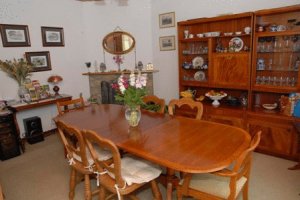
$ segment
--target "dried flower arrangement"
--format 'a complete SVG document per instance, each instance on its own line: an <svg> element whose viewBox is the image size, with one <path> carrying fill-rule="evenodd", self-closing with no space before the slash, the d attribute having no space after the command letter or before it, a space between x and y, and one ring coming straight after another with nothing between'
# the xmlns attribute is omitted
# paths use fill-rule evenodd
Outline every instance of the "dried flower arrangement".
<svg viewBox="0 0 300 200"><path fill-rule="evenodd" d="M22 59L13 59L12 61L8 60L4 61L0 60L0 70L6 73L11 78L17 81L20 87L24 82L27 77L31 76L32 65L28 63L25 59L21 58Z"/></svg>

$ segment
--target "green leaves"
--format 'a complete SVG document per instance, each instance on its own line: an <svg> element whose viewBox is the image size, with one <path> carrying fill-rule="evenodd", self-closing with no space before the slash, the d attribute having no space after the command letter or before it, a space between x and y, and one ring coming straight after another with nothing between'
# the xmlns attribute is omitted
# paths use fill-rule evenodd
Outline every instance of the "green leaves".
<svg viewBox="0 0 300 200"><path fill-rule="evenodd" d="M143 104L143 98L147 93L146 88L136 88L132 86L129 86L125 91L123 95L118 93L115 96L116 101L121 102L122 102L126 105L132 108Z"/></svg>

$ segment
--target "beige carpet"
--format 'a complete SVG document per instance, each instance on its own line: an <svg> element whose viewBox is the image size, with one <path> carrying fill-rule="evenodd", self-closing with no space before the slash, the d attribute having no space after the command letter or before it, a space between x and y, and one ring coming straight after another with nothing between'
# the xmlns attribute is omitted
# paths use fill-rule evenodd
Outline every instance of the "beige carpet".
<svg viewBox="0 0 300 200"><path fill-rule="evenodd" d="M57 135L52 135L45 138L44 142L31 145L26 144L26 153L14 158L0 162L0 180L7 200L68 200L69 167L63 155L63 148ZM296 164L295 162L261 154L255 153L250 183L249 200L300 200L300 170L292 171L286 169ZM138 196L143 200L152 199L151 189L148 189L140 192ZM79 200L84 199L83 194L83 184L79 184L76 190L75 200ZM165 196L165 188L160 185L161 191L164 198ZM176 194L174 191L174 199L176 199ZM95 186L94 180L92 185Z"/></svg>

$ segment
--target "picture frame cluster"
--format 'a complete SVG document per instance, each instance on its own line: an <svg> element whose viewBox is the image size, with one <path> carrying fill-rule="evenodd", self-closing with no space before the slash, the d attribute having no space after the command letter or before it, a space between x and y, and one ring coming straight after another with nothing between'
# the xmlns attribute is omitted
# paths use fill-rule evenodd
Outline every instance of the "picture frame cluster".
<svg viewBox="0 0 300 200"><path fill-rule="evenodd" d="M166 28L175 27L175 12L167 12L169 13L164 13L159 15L159 28ZM175 36L173 35L169 35L171 36L163 36L159 38L159 41L160 51L168 51L175 50Z"/></svg>
<svg viewBox="0 0 300 200"><path fill-rule="evenodd" d="M5 24L0 24L0 30L3 47L27 47L31 46L29 30L27 25ZM62 27L52 27L42 26L41 31L42 41L43 47L61 47L65 45L64 40L64 31ZM52 69L51 65L50 52L48 51L41 51L37 52L25 52L26 59L29 63L33 65L33 69L32 72L46 71Z"/></svg>

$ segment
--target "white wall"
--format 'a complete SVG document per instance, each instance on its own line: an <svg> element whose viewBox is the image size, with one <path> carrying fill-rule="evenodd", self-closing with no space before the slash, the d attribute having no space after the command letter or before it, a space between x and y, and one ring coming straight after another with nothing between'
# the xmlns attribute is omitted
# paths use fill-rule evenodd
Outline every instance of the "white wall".
<svg viewBox="0 0 300 200"><path fill-rule="evenodd" d="M113 31L118 26L124 31L131 33L136 38L136 47L137 61L141 60L144 63L152 62L151 11L151 0L130 0L126 3L124 0L119 3L115 0L98 2L80 2L76 0L0 0L0 23L7 24L19 24L28 25L29 29L31 43L31 47L3 47L0 40L0 59L3 60L23 57L24 52L35 51L50 51L52 71L39 72L33 73L32 80L37 79L42 84L47 84L47 78L53 74L58 74L62 76L64 80L60 85L61 93L65 93L78 97L81 91L86 99L90 96L89 91L88 78L81 74L88 71L84 63L88 61L92 62L97 61L98 65L104 61L102 46L102 40L106 34ZM55 126L51 120L57 113L54 106L49 106L38 109L33 109L29 111L24 111L17 114L21 135L24 131L22 120L27 117L40 116L42 120L44 131L54 128ZM64 27L65 47L42 47L41 26ZM4 73L0 70L0 99L12 99L17 98L17 82L11 79ZM135 61L134 52L124 55L125 59L122 68L133 69ZM106 53L106 63L109 70L117 70L117 66L112 59L112 55ZM93 66L90 70L94 71Z"/></svg>
<svg viewBox="0 0 300 200"><path fill-rule="evenodd" d="M152 0L152 27L153 53L153 58L154 66L160 70L160 72L154 76L154 82L155 94L166 99L166 102L173 98L179 98L178 89L178 54L177 50L173 51L160 51L158 39L162 36L175 35L177 40L177 27L159 29L159 22L158 18L159 14L170 12L175 12L176 22L191 19L205 17L213 17L222 14L247 12L250 11L254 11L267 8L281 7L291 5L299 4L300 0L252 0L250 1L240 0L173 0Z"/></svg>

